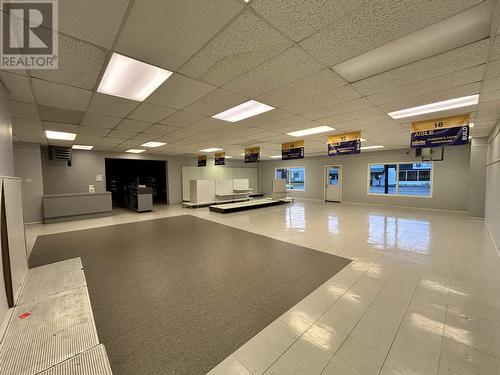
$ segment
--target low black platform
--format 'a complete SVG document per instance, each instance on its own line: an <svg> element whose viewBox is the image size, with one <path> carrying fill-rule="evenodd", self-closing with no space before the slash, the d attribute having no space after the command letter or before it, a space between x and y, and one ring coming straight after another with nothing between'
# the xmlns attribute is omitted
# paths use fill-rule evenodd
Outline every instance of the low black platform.
<svg viewBox="0 0 500 375"><path fill-rule="evenodd" d="M286 203L290 203L292 200L282 199L277 200L269 199L260 199L251 201L235 203L216 205L209 206L210 211L221 213L228 213L259 208L280 205Z"/></svg>

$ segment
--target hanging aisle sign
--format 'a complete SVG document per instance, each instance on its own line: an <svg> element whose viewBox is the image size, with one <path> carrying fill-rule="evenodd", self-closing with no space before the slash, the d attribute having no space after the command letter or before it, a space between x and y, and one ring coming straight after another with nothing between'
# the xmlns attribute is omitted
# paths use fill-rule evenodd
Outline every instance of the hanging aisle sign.
<svg viewBox="0 0 500 375"><path fill-rule="evenodd" d="M220 153L215 153L215 165L225 165L225 157L226 153L224 152L218 152Z"/></svg>
<svg viewBox="0 0 500 375"><path fill-rule="evenodd" d="M303 141L299 141L287 143L282 144L282 160L301 159L305 158L304 157L304 141L302 140Z"/></svg>
<svg viewBox="0 0 500 375"><path fill-rule="evenodd" d="M198 156L198 167L206 167L207 163L207 156L205 155L201 155L203 156Z"/></svg>
<svg viewBox="0 0 500 375"><path fill-rule="evenodd" d="M361 145L361 131L354 132L345 134L328 136L328 155L331 156L341 155L356 154L360 153Z"/></svg>
<svg viewBox="0 0 500 375"><path fill-rule="evenodd" d="M450 146L469 144L469 125L470 115L464 115L412 123L411 128L411 140L410 147L414 148Z"/></svg>
<svg viewBox="0 0 500 375"><path fill-rule="evenodd" d="M246 148L245 151L245 157L244 162L247 163L252 163L260 161L260 147L253 147L251 148Z"/></svg>

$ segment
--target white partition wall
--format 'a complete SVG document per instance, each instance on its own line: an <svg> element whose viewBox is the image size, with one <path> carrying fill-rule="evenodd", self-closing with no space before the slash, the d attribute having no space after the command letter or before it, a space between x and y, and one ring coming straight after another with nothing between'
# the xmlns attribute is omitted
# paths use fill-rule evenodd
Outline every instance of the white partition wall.
<svg viewBox="0 0 500 375"><path fill-rule="evenodd" d="M218 181L221 180L246 179L248 180L248 188L256 192L258 191L258 172L257 168L235 168L211 166L203 167L188 167L184 166L182 169L182 193L183 201L190 201L190 180L207 180L209 179Z"/></svg>

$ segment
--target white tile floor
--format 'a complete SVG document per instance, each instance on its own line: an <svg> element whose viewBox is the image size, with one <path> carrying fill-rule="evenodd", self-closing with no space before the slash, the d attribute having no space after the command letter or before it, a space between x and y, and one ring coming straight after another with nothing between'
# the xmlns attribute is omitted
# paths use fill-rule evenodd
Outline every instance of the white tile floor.
<svg viewBox="0 0 500 375"><path fill-rule="evenodd" d="M406 374L500 374L500 259L482 221L467 218L464 214L438 211L328 203L309 201L297 201L293 204L226 215L211 213L205 208L194 210L173 206L158 208L155 212L139 214L123 211L112 217L57 224L28 226L28 243L32 245L37 235L177 215L187 213L235 227L353 259L352 263L266 328L210 372L211 375L228 374L325 374Z"/></svg>

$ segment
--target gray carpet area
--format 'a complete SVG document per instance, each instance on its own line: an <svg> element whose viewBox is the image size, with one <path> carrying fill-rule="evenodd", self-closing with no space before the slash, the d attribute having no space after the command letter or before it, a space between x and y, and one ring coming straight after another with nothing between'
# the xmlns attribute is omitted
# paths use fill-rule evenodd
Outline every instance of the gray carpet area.
<svg viewBox="0 0 500 375"><path fill-rule="evenodd" d="M191 216L191 215L173 217L48 235L38 237L29 261L32 267L81 256L84 267L99 336L106 347L115 374L187 374L191 375L204 374L227 356L348 264L349 260Z"/></svg>

